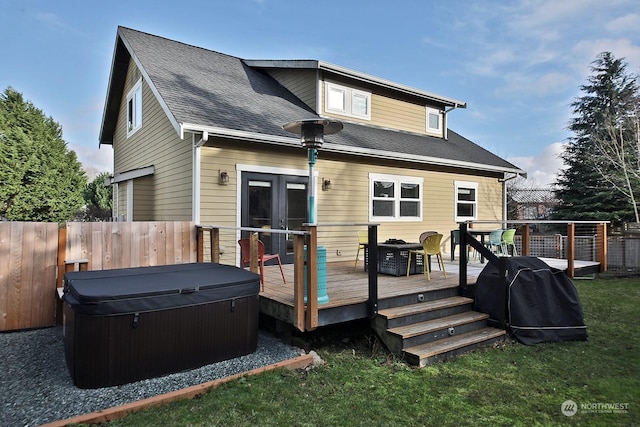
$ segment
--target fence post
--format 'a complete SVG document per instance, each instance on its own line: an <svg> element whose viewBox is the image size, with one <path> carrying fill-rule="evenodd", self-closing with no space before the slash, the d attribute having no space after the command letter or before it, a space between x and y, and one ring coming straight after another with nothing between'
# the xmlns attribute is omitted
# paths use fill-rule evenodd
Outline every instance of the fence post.
<svg viewBox="0 0 640 427"><path fill-rule="evenodd" d="M606 272L608 267L607 258L608 258L607 229L606 224L602 223L596 226L596 261L600 264L599 271L602 272Z"/></svg>
<svg viewBox="0 0 640 427"><path fill-rule="evenodd" d="M571 278L573 278L575 274L574 262L575 254L575 223L568 223L567 226L567 271L566 269L567 275Z"/></svg>

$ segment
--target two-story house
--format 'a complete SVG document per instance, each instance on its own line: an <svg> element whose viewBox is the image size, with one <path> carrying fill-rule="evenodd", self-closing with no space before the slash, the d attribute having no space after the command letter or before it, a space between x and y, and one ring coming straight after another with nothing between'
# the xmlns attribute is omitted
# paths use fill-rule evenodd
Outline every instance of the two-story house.
<svg viewBox="0 0 640 427"><path fill-rule="evenodd" d="M343 131L326 137L315 165L317 223L373 222L381 224L378 233L381 240L392 237L415 241L423 230L436 230L447 236L460 220L505 220L505 178L524 171L448 128L449 117L467 106L464 102L317 60L254 60L244 59L119 26L117 33L99 141L114 147L114 218L125 221L152 220L188 220L201 224L298 229L307 217L308 168L306 151L301 148L300 138L282 129L284 124L301 119L330 118L342 121ZM354 259L357 246L354 241L329 233L319 237L330 258ZM266 233L262 237L270 251L287 259L287 235ZM240 232L224 237L223 245L232 248ZM223 262L237 263L237 251L228 250Z"/></svg>

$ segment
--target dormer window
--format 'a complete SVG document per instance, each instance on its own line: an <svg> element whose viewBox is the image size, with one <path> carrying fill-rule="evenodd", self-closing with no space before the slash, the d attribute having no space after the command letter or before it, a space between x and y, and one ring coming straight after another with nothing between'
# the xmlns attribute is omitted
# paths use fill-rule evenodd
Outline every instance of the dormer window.
<svg viewBox="0 0 640 427"><path fill-rule="evenodd" d="M142 79L139 79L137 83L133 87L127 94L127 137L128 137L137 131L142 126Z"/></svg>
<svg viewBox="0 0 640 427"><path fill-rule="evenodd" d="M441 113L439 110L427 107L427 124L426 122L427 132L435 133L433 132L442 133L442 124Z"/></svg>
<svg viewBox="0 0 640 427"><path fill-rule="evenodd" d="M325 87L325 111L331 113L369 120L371 119L371 93L364 91L340 85L334 83L326 82Z"/></svg>

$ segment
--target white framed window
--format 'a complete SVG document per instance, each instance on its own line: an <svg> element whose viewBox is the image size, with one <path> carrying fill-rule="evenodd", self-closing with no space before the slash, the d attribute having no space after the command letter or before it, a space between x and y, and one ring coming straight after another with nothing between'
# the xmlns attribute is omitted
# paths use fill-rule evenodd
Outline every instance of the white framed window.
<svg viewBox="0 0 640 427"><path fill-rule="evenodd" d="M478 204L478 183L476 182L455 181L455 221L460 222L470 220L477 220Z"/></svg>
<svg viewBox="0 0 640 427"><path fill-rule="evenodd" d="M127 95L127 137L136 132L142 126L142 79L140 78Z"/></svg>
<svg viewBox="0 0 640 427"><path fill-rule="evenodd" d="M438 110L433 108L427 107L426 110L426 128L428 132L438 132L438 133L442 132L442 121L441 112Z"/></svg>
<svg viewBox="0 0 640 427"><path fill-rule="evenodd" d="M369 92L348 87L329 82L325 82L325 111L329 112L353 117L370 120L371 116L371 93Z"/></svg>
<svg viewBox="0 0 640 427"><path fill-rule="evenodd" d="M370 202L369 209L369 215L370 221L422 221L423 191L423 179L416 177L369 173L369 198Z"/></svg>

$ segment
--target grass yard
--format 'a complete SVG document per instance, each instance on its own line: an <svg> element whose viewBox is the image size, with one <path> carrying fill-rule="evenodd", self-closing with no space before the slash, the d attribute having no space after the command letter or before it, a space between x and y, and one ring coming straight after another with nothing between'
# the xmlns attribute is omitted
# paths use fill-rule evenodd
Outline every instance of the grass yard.
<svg viewBox="0 0 640 427"><path fill-rule="evenodd" d="M307 372L279 370L230 382L196 399L179 401L167 406L145 410L112 422L109 426L255 426L456 426L521 426L551 425L640 426L640 280L636 279L576 280L584 311L590 341L542 344L527 346L512 342L420 369L409 367L386 352L365 325L314 333L311 337L312 346L326 362L325 366ZM561 404L567 400L576 401L578 412L570 417L561 414ZM611 413L611 403L627 411L623 413Z"/></svg>

